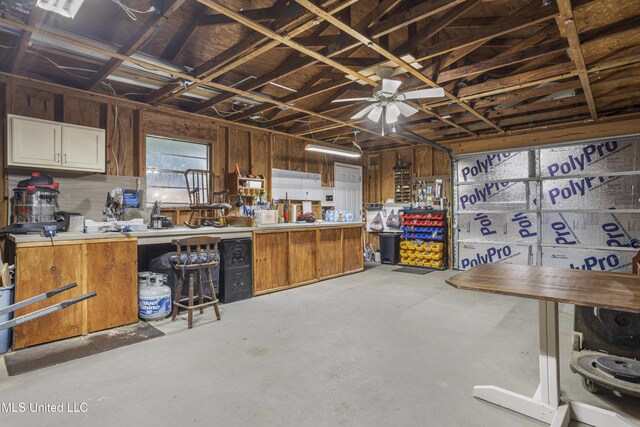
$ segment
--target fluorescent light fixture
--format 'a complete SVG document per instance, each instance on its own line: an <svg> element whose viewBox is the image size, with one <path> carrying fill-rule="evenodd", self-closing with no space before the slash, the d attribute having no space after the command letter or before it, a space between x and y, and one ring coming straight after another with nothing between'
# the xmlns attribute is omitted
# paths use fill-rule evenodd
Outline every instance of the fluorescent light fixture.
<svg viewBox="0 0 640 427"><path fill-rule="evenodd" d="M306 151L311 151L318 152L340 156L355 158L361 157L361 153L334 148L329 147L320 145L308 144L304 147Z"/></svg>
<svg viewBox="0 0 640 427"><path fill-rule="evenodd" d="M269 84L280 88L294 93L297 93L297 90L293 89L283 85L273 82L269 82Z"/></svg>
<svg viewBox="0 0 640 427"><path fill-rule="evenodd" d="M73 19L82 5L85 0L38 0L36 6L42 9L56 13Z"/></svg>

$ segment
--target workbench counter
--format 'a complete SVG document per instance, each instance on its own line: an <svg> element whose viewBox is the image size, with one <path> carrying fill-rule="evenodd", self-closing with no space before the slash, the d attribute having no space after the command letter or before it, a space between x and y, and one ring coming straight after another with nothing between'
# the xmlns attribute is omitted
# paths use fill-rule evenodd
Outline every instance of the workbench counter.
<svg viewBox="0 0 640 427"><path fill-rule="evenodd" d="M134 237L139 239L137 244L168 243L175 238L193 235L210 235L219 236L222 238L229 238L250 237L255 228L249 227L225 227L221 228L209 227L203 227L196 229L192 229L181 226L179 227L160 229L150 229L146 231L138 232L128 232L124 233L116 232L90 233L83 233L61 232L54 238L54 243L58 242L84 240L94 240L128 238ZM36 234L11 234L7 237L17 245L27 243L50 243L50 239Z"/></svg>
<svg viewBox="0 0 640 427"><path fill-rule="evenodd" d="M219 228L215 227L204 227L193 229L183 226L160 229L150 229L146 231L121 233L117 232L91 233L60 232L54 239L54 243L83 240L98 240L137 237L139 245L169 243L175 238L199 235L217 236L222 239L249 238L254 231L260 231L294 229L342 227L362 227L363 223L359 222L342 223L328 222L324 223L296 223L268 224L255 227L240 227L232 226ZM8 239L17 245L28 244L32 246L37 243L50 244L51 240L36 234L9 234Z"/></svg>
<svg viewBox="0 0 640 427"><path fill-rule="evenodd" d="M217 236L223 240L245 238L252 238L252 258L253 294L259 295L316 282L363 270L363 223L323 223L301 224L290 223L268 225L257 227L203 227L196 229L181 227L132 233L60 233L52 240L36 235L8 235L9 262L16 264L16 302L76 282L78 287L20 311L17 315L90 292L97 291L97 297L46 317L14 327L14 348L17 349L107 329L136 322L138 313L138 270L148 268L139 258L155 250L171 250L166 247L173 239L197 235Z"/></svg>

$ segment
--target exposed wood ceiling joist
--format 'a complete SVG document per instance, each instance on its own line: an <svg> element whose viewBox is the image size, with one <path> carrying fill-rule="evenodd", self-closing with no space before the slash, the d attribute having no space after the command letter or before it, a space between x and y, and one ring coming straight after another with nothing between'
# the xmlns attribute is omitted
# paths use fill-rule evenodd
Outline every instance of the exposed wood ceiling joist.
<svg viewBox="0 0 640 427"><path fill-rule="evenodd" d="M200 81L188 74L178 73L159 65L137 59L131 58L121 53L111 51L83 42L62 36L40 28L6 19L0 17L0 25L5 25L23 30L30 31L34 33L40 33L63 42L87 49L94 49L113 58L130 61L138 65L167 73L172 73L181 77L190 82L197 83ZM305 114L336 123L339 123L348 128L354 128L366 133L378 136L378 132L372 130L364 127L351 124L342 120L316 113L312 111L289 105L279 101L213 82L207 84L215 89L253 98L260 102L264 102L298 111ZM391 139L403 145L413 145L415 142L409 142L394 136L386 136Z"/></svg>
<svg viewBox="0 0 640 427"><path fill-rule="evenodd" d="M8 67L9 72L14 73L18 73L30 41L32 33L31 31L23 30L23 31L16 46L16 49L12 59L11 58L9 69ZM34 25L38 18L38 11L35 7L28 16L27 23L29 25Z"/></svg>
<svg viewBox="0 0 640 427"><path fill-rule="evenodd" d="M438 87L437 83L433 81L416 69L410 64L390 52L379 44L337 19L331 16L308 0L295 0L300 4L317 15L321 17L362 43L388 60L407 70L407 72L421 81L425 84L431 87ZM457 97L448 91L445 91L445 96L454 102L458 103L470 113L491 126L498 131L502 132L502 129L487 119L481 114L468 105L459 101ZM428 110L428 114L448 123L452 123Z"/></svg>
<svg viewBox="0 0 640 427"><path fill-rule="evenodd" d="M229 111L229 106L221 103L250 98L260 103L237 112L226 119L247 121L258 113L259 127L328 139L351 132L351 128L362 128L364 148L417 143L398 133L383 143L372 122L365 120L352 121L348 118L365 103L331 104L334 98L367 96L375 83L369 74L389 62L408 70L404 91L443 84L448 98L422 104L422 113L402 122L403 128L438 142L459 138L462 132L472 135L583 120L604 119L640 108L640 51L640 0L562 0L544 7L542 0L512 0L506 9L497 6L507 1L465 0L455 1L433 0L263 0L251 10L238 10L237 4L213 0L247 20L219 12L204 16L210 9L205 0L186 5L160 26L152 27L160 15L143 16L137 23L126 19L113 25L114 32L82 20L66 21L49 13L32 14L29 23L0 18L0 25L23 31L5 34L6 44L16 48L4 56L5 69L77 87L85 87L87 73L93 73L92 86L95 92L104 92L99 83L108 77L118 93L146 92L139 87L155 87L147 101L153 104L167 101L167 108L203 112L205 117L215 117L211 105ZM420 71L408 67L406 54L423 61ZM82 68L82 75L63 74L60 65ZM85 16L104 21L106 14L86 11ZM104 11L100 3L85 2L84 8ZM210 41L223 34L225 49ZM121 47L113 48L98 40L112 40ZM209 100L193 102L204 94ZM252 76L231 87L231 83ZM176 78L167 82L167 74ZM8 61L21 55L24 59ZM164 2L172 5L184 1ZM365 82L364 86L349 79Z"/></svg>
<svg viewBox="0 0 640 427"><path fill-rule="evenodd" d="M564 33L568 39L571 52L571 58L577 69L579 78L581 82L589 108L592 119L597 120L598 116L594 99L590 84L586 66L574 18L572 6L570 0L557 0L558 7L560 12L559 21L559 25L564 25Z"/></svg>
<svg viewBox="0 0 640 427"><path fill-rule="evenodd" d="M233 19L246 26L253 29L278 42L286 45L316 60L324 63L336 69L341 71L357 80L364 82L373 87L378 86L377 82L349 68L320 53L299 44L294 41L289 37L278 34L259 24L253 22L247 18L224 6L211 0L196 0L199 2L206 5L210 8ZM334 22L342 22L337 20L329 13L323 10L320 15L320 8L317 15L335 25ZM427 111L426 112L451 126L459 127L457 124L441 117L434 113ZM402 62L398 64L412 70L415 68L398 58ZM355 29L345 25L345 28L348 28L351 33L358 34ZM200 111L199 107L193 111ZM469 133L466 129L462 128L461 129ZM208 101L202 104L208 104Z"/></svg>
<svg viewBox="0 0 640 427"><path fill-rule="evenodd" d="M124 45L120 47L119 52L126 56L132 55L146 43L156 32L160 27L186 0L173 0L162 14L155 14L145 22L140 30L133 35ZM112 73L122 64L123 60L116 58L111 58L89 81L86 85L86 89L91 90L95 89L104 79Z"/></svg>
<svg viewBox="0 0 640 427"><path fill-rule="evenodd" d="M271 50L278 43L268 42L268 38L254 31L239 42L215 57L203 63L195 68L195 75L203 81L198 84L185 87L180 81L172 82L148 95L147 103L155 103L183 95L210 81ZM277 31L285 31L293 29L289 36L297 36L315 25L314 19L301 12L302 8L289 8L281 8L281 15L270 26ZM347 0L332 10L332 14L342 10L358 0ZM339 0L327 0L322 4L331 5Z"/></svg>

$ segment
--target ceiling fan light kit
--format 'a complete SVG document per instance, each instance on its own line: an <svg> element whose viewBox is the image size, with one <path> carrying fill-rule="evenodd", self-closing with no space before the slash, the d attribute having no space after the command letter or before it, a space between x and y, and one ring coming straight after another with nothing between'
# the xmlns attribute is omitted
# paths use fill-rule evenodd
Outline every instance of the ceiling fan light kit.
<svg viewBox="0 0 640 427"><path fill-rule="evenodd" d="M437 98L445 96L444 89L440 87L416 90L405 92L397 92L403 82L396 80L392 80L388 78L394 74L395 70L391 68L378 68L377 73L382 83L374 89L371 97L338 99L331 101L335 103L340 102L356 102L365 101L371 103L351 117L351 120L357 120L366 116L370 121L377 123L382 119L382 137L385 133L385 124L393 125L397 122L400 116L409 117L417 113L418 109L403 101L425 98Z"/></svg>

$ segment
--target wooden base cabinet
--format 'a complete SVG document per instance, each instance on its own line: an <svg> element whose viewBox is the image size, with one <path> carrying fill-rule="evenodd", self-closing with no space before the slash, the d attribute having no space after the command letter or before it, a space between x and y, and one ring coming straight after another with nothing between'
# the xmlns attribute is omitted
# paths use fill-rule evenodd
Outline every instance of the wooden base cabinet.
<svg viewBox="0 0 640 427"><path fill-rule="evenodd" d="M254 283L254 295L271 292L289 287L288 276L288 233L279 231L272 232L257 232L253 234L253 261Z"/></svg>
<svg viewBox="0 0 640 427"><path fill-rule="evenodd" d="M130 256L137 253L137 238L119 238L76 241L54 241L54 244L32 243L18 244L15 251L16 274L15 301L20 301L38 294L77 282L77 287L17 311L15 315L20 316L59 302L91 292L96 290L97 296L57 312L18 326L14 328L14 349L26 347L138 322L137 256Z"/></svg>
<svg viewBox="0 0 640 427"><path fill-rule="evenodd" d="M363 270L363 246L361 226L325 227L259 231L253 233L254 265L254 296L308 284L327 279L357 272Z"/></svg>

